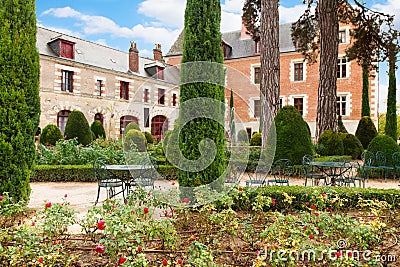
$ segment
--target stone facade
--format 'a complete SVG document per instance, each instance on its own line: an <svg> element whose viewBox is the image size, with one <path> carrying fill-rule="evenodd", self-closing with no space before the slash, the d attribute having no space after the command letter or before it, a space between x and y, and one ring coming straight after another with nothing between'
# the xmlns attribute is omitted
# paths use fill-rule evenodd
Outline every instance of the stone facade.
<svg viewBox="0 0 400 267"><path fill-rule="evenodd" d="M168 66L162 61L139 57L137 53L128 53L42 28L38 27L37 45L40 53L40 84L41 112L40 125L42 129L48 124L58 125L63 131L67 119L65 115L74 110L82 111L90 124L96 119L102 122L108 138L118 138L121 134L126 123L137 120L138 124L142 131L152 132L159 139L164 130L171 129L176 118L177 99L179 98L179 91L176 87L176 83L168 78L168 72L162 75L150 75L153 66L157 65L157 71L162 72ZM48 43L52 42L52 38L58 38L74 43L74 58L60 56L49 47ZM156 55L158 60L161 47L157 44ZM160 132L164 118L166 123ZM130 70L133 64L138 69Z"/></svg>

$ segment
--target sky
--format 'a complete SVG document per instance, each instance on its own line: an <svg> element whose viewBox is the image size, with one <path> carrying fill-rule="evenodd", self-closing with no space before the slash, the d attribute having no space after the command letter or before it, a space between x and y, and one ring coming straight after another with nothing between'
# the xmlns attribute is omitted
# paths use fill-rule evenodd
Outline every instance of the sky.
<svg viewBox="0 0 400 267"><path fill-rule="evenodd" d="M37 21L38 25L118 49L124 51L128 51L131 40L136 42L141 56L152 57L152 51L156 43L160 44L165 55L183 28L186 0L55 0L36 0ZM241 28L241 11L245 0L221 0L222 13L221 30L223 32L238 30ZM292 22L296 20L305 8L301 0L280 0L280 23ZM365 0L372 9L395 15L395 27L400 30L400 0ZM387 93L387 64L382 63L380 69L380 112L386 112L385 100ZM397 84L400 89L400 71L397 71ZM400 93L398 93L398 103L400 103Z"/></svg>

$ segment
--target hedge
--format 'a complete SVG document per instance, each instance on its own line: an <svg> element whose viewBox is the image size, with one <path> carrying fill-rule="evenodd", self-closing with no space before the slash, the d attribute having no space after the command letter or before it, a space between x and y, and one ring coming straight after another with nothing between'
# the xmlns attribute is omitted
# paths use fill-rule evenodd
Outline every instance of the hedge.
<svg viewBox="0 0 400 267"><path fill-rule="evenodd" d="M31 177L30 181L33 182L97 182L94 175L93 165L37 165L34 173ZM157 168L158 173L166 179L169 180L177 180L177 170L174 166L168 165L158 165Z"/></svg>

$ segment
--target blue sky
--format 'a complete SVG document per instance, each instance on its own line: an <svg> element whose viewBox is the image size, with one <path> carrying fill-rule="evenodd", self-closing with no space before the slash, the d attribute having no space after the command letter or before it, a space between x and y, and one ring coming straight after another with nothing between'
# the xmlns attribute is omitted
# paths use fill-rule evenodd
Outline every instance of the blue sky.
<svg viewBox="0 0 400 267"><path fill-rule="evenodd" d="M184 15L186 0L56 0L37 0L37 23L42 26L109 46L125 51L129 49L129 40L136 41L141 56L152 56L152 50L157 42L162 46L163 53L167 52L183 27ZM241 25L241 9L245 0L221 0L222 8L221 32L225 32L240 29ZM280 0L280 19L282 23L295 21L305 8L301 0ZM367 0L370 7L377 10L396 15L395 25L400 30L400 0ZM386 64L382 63L381 67L380 80L381 101L380 110L385 111L384 102L387 85ZM400 70L396 78L400 81Z"/></svg>

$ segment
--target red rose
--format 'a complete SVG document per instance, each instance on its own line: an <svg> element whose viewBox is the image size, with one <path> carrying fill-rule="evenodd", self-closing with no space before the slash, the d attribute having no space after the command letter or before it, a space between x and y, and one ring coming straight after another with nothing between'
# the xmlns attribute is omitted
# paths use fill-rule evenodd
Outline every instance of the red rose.
<svg viewBox="0 0 400 267"><path fill-rule="evenodd" d="M275 206L276 204L276 199L273 198L272 201L272 205Z"/></svg>
<svg viewBox="0 0 400 267"><path fill-rule="evenodd" d="M163 259L162 258L162 262L163 266L167 266L168 264L167 260Z"/></svg>
<svg viewBox="0 0 400 267"><path fill-rule="evenodd" d="M314 239L314 236L312 234L308 237L311 239Z"/></svg>
<svg viewBox="0 0 400 267"><path fill-rule="evenodd" d="M51 202L47 202L45 205L46 208L50 208L52 205L52 203Z"/></svg>
<svg viewBox="0 0 400 267"><path fill-rule="evenodd" d="M104 221L100 220L99 220L97 224L97 228L100 230L104 230L105 229L105 225Z"/></svg>
<svg viewBox="0 0 400 267"><path fill-rule="evenodd" d="M312 205L311 208L312 210L316 210L316 206L314 205Z"/></svg>
<svg viewBox="0 0 400 267"><path fill-rule="evenodd" d="M303 230L306 230L307 228L307 226L303 226Z"/></svg>
<svg viewBox="0 0 400 267"><path fill-rule="evenodd" d="M177 263L181 265L183 262L183 260L182 259L178 259Z"/></svg>
<svg viewBox="0 0 400 267"><path fill-rule="evenodd" d="M122 265L127 259L125 257L121 257L119 260L119 265Z"/></svg>
<svg viewBox="0 0 400 267"><path fill-rule="evenodd" d="M187 198L183 198L185 199L183 200L185 203L189 203L191 201Z"/></svg>
<svg viewBox="0 0 400 267"><path fill-rule="evenodd" d="M342 254L339 250L337 253L336 251L336 257L339 258L343 255Z"/></svg>
<svg viewBox="0 0 400 267"><path fill-rule="evenodd" d="M242 191L243 191L243 187L242 189L241 187L237 190Z"/></svg>
<svg viewBox="0 0 400 267"><path fill-rule="evenodd" d="M68 195L66 194L65 193L64 198L67 198Z"/></svg>
<svg viewBox="0 0 400 267"><path fill-rule="evenodd" d="M44 259L43 261L43 258L40 258L38 259L39 263L43 263Z"/></svg>
<svg viewBox="0 0 400 267"><path fill-rule="evenodd" d="M316 212L315 215L316 216L318 217L319 215L320 214Z"/></svg>
<svg viewBox="0 0 400 267"><path fill-rule="evenodd" d="M31 223L31 226L35 226L35 222L33 220Z"/></svg>
<svg viewBox="0 0 400 267"><path fill-rule="evenodd" d="M149 212L149 208L145 207L144 209L144 213L147 214Z"/></svg>
<svg viewBox="0 0 400 267"><path fill-rule="evenodd" d="M324 193L322 193L322 197L326 197L327 195Z"/></svg>
<svg viewBox="0 0 400 267"><path fill-rule="evenodd" d="M142 252L142 247L138 247L137 250L138 252Z"/></svg>
<svg viewBox="0 0 400 267"><path fill-rule="evenodd" d="M100 244L97 244L95 248L95 251L98 253L102 253L106 250L105 249L104 245Z"/></svg>
<svg viewBox="0 0 400 267"><path fill-rule="evenodd" d="M0 201L4 199L3 198L0 194Z"/></svg>

